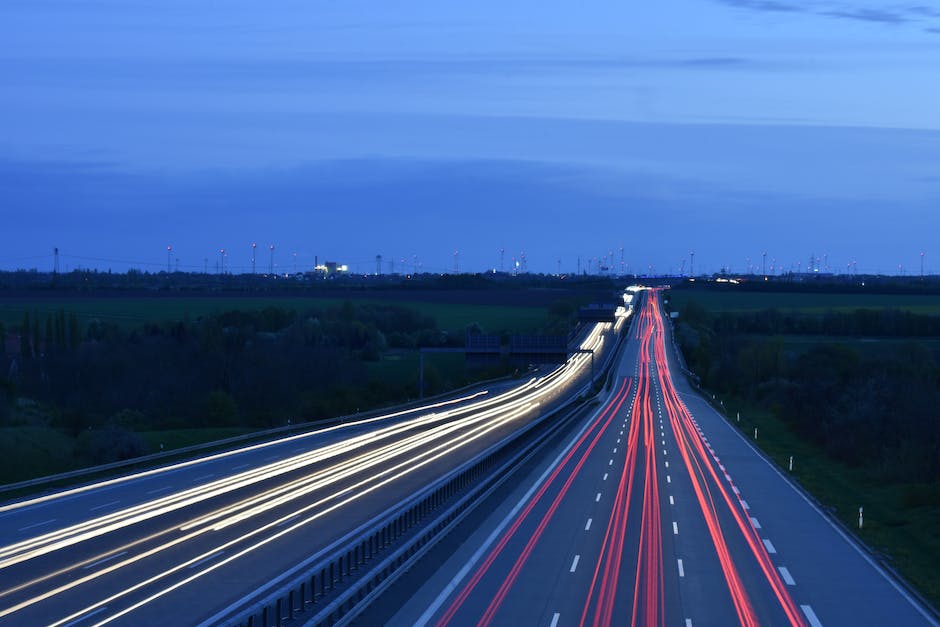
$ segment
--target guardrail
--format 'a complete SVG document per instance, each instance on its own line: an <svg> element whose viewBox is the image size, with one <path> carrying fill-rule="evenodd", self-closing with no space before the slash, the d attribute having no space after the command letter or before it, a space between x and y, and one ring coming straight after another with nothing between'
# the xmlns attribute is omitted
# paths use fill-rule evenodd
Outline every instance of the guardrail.
<svg viewBox="0 0 940 627"><path fill-rule="evenodd" d="M457 396L471 390L511 379L512 374L479 382L423 399L418 399L397 405L389 406L328 419L291 424L232 437L109 463L13 483L0 485L0 494L18 490L54 484L123 468L128 468L139 465L149 465L153 462L179 457L256 440L274 439L278 436L299 433L307 429L319 429L378 416L387 412L397 412L410 409L417 409L430 402Z"/></svg>
<svg viewBox="0 0 940 627"><path fill-rule="evenodd" d="M401 572L433 546L435 542L471 512L478 503L512 475L514 470L569 423L583 404L596 401L597 394L587 400L582 393L592 389L594 381L607 379L615 353L619 354L632 326L620 334L597 375L566 402L481 453L423 489L410 501L368 522L280 578L289 581L243 610L230 608L204 621L202 625L227 624L242 627L278 627L303 615L306 625L325 627L349 620L394 581ZM554 421L560 414L564 419Z"/></svg>

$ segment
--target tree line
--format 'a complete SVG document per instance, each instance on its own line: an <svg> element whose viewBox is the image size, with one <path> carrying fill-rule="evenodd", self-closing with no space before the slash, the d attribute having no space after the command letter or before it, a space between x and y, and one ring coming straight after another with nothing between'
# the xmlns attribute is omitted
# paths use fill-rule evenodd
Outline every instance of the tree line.
<svg viewBox="0 0 940 627"><path fill-rule="evenodd" d="M65 431L81 440L81 453L92 464L146 453L139 431L200 427L266 427L282 425L289 416L297 420L316 420L417 397L417 383L388 382L369 368L388 350L463 344L463 337L455 338L438 328L435 320L409 308L384 304L357 304L347 301L340 305L303 312L273 307L255 311L228 311L193 319L149 323L129 329L97 318L82 326L77 317L62 311L42 317L37 313L26 314L18 330L19 350L0 355L0 425L35 423ZM426 363L426 393L432 394L464 384L462 373L453 381ZM8 332L0 326L0 347Z"/></svg>
<svg viewBox="0 0 940 627"><path fill-rule="evenodd" d="M925 337L938 337L940 318L891 310L859 310L852 312L832 312L818 316L770 310L761 312L712 314L695 301L689 301L680 311L676 334L688 365L706 388L772 412L803 438L814 442L832 458L853 466L863 466L887 480L930 481L940 480L940 421L935 410L940 406L940 370L935 353L916 340ZM847 337L905 337L911 340L877 353L859 351ZM834 336L814 343L806 350L796 350L786 342L787 334Z"/></svg>

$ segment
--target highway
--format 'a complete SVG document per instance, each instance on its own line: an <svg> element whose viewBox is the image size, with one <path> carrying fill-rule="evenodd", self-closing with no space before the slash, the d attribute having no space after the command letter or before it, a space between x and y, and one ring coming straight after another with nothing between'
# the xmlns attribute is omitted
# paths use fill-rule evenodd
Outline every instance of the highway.
<svg viewBox="0 0 940 627"><path fill-rule="evenodd" d="M444 556L425 573L398 608L380 619L391 624L416 625L692 625L938 625L932 616L740 434L693 390L679 373L658 292L653 291L635 320L634 333L617 366L617 381L598 408L521 477L503 499L486 504L486 515L458 534ZM358 622L369 625L379 619L366 611Z"/></svg>
<svg viewBox="0 0 940 627"><path fill-rule="evenodd" d="M358 529L409 498L418 489L507 438L586 386L592 355L579 352L557 369L499 393L480 393L403 412L331 428L30 499L0 505L0 625L79 625L214 624L247 600L275 586L300 564L311 563ZM593 326L581 345L583 350L608 351L623 326L623 319Z"/></svg>

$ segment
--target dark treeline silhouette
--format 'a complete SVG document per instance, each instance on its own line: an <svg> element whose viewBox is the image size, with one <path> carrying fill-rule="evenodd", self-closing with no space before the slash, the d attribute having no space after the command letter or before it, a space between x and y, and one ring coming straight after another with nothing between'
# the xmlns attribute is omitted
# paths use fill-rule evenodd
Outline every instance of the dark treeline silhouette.
<svg viewBox="0 0 940 627"><path fill-rule="evenodd" d="M339 306L302 312L271 307L256 311L230 311L196 319L148 324L131 329L94 319L82 330L76 317L62 312L50 315L26 314L16 334L20 349L0 357L0 425L23 424L56 428L79 438L78 451L88 464L136 456L147 451L138 431L202 427L265 427L285 425L286 419L316 420L417 397L417 376L377 377L370 368L387 350L423 347L462 346L464 337L455 338L440 330L433 319L411 309L387 304L354 304L348 300ZM432 394L465 384L464 375L440 373L431 362L425 365L426 393ZM0 347L9 331L0 328Z"/></svg>
<svg viewBox="0 0 940 627"><path fill-rule="evenodd" d="M853 466L863 465L884 479L925 482L940 479L940 421L936 416L940 403L940 367L933 352L915 340L919 337L934 337L940 334L940 320L934 317L890 310L864 310L815 316L799 313L764 312L713 315L693 300L681 309L676 334L689 366L706 388L773 412L802 437L818 444L830 457ZM807 350L788 349L785 337L788 333L840 336L909 337L911 341L898 343L891 351L861 352L843 338L816 342Z"/></svg>

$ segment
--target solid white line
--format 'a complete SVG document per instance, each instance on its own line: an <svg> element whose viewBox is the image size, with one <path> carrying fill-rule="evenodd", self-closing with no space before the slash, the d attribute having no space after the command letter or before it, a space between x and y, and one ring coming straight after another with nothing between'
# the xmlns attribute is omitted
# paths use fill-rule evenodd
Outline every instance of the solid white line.
<svg viewBox="0 0 940 627"><path fill-rule="evenodd" d="M573 573L575 572L580 559L580 555L575 555L572 562L569 572Z"/></svg>
<svg viewBox="0 0 940 627"><path fill-rule="evenodd" d="M587 431L592 423L589 419L584 425L573 437L568 444L545 469L538 478L485 540L417 620L416 625L426 625L438 611L440 607L499 536L510 522L530 499L552 471L568 453L581 436ZM592 418L596 417L603 410L599 408ZM553 626L558 622L554 619Z"/></svg>
<svg viewBox="0 0 940 627"><path fill-rule="evenodd" d="M89 508L89 511L94 511L108 507L120 503L120 501L119 500L115 500L104 504Z"/></svg>
<svg viewBox="0 0 940 627"><path fill-rule="evenodd" d="M801 605L800 607L807 619L811 627L822 627L822 624L814 612L810 605Z"/></svg>
<svg viewBox="0 0 940 627"><path fill-rule="evenodd" d="M886 580L917 612L931 624L936 625L940 624L903 588L879 565L861 547L854 539L849 536L828 516L812 502L808 496L785 475L773 465L771 461L749 441L747 437L739 431L715 410L711 408L728 430L734 434L760 459L776 474L808 505L850 546L856 551L858 555ZM680 392L681 395L693 397L698 401L704 401L704 398L691 391L689 392ZM706 402L706 410L710 408Z"/></svg>
<svg viewBox="0 0 940 627"><path fill-rule="evenodd" d="M796 586L795 581L792 576L788 570L785 566L779 566L778 569L785 583L790 586Z"/></svg>
<svg viewBox="0 0 940 627"><path fill-rule="evenodd" d="M678 561L678 567L679 575L680 577L684 577L685 575L684 571L683 560L678 558L677 563Z"/></svg>
<svg viewBox="0 0 940 627"><path fill-rule="evenodd" d="M124 555L128 552L126 550L106 557L96 561L83 567L84 570L87 570L99 565L107 562Z"/></svg>
<svg viewBox="0 0 940 627"><path fill-rule="evenodd" d="M25 531L37 527L49 524L54 522L58 519L54 518L41 522L32 524L18 529L18 531Z"/></svg>
<svg viewBox="0 0 940 627"><path fill-rule="evenodd" d="M674 522L672 523L674 535L678 535L678 529L677 522Z"/></svg>
<svg viewBox="0 0 940 627"><path fill-rule="evenodd" d="M596 495L595 501L598 502L601 498L601 494L599 491Z"/></svg>
<svg viewBox="0 0 940 627"><path fill-rule="evenodd" d="M776 554L776 550L774 546L770 540L768 539L764 539L762 540L769 554Z"/></svg>
<svg viewBox="0 0 940 627"><path fill-rule="evenodd" d="M762 528L760 524L756 518L751 516L750 520L752 524L755 529L760 529Z"/></svg>
<svg viewBox="0 0 940 627"><path fill-rule="evenodd" d="M558 621L559 623L560 614L557 612L555 612L551 621L550 626L551 627L557 627Z"/></svg>
<svg viewBox="0 0 940 627"><path fill-rule="evenodd" d="M588 518L584 529L585 531L589 531L591 527L592 522L592 518Z"/></svg>
<svg viewBox="0 0 940 627"><path fill-rule="evenodd" d="M669 498L670 505L674 505L674 499L672 495L670 495Z"/></svg>

